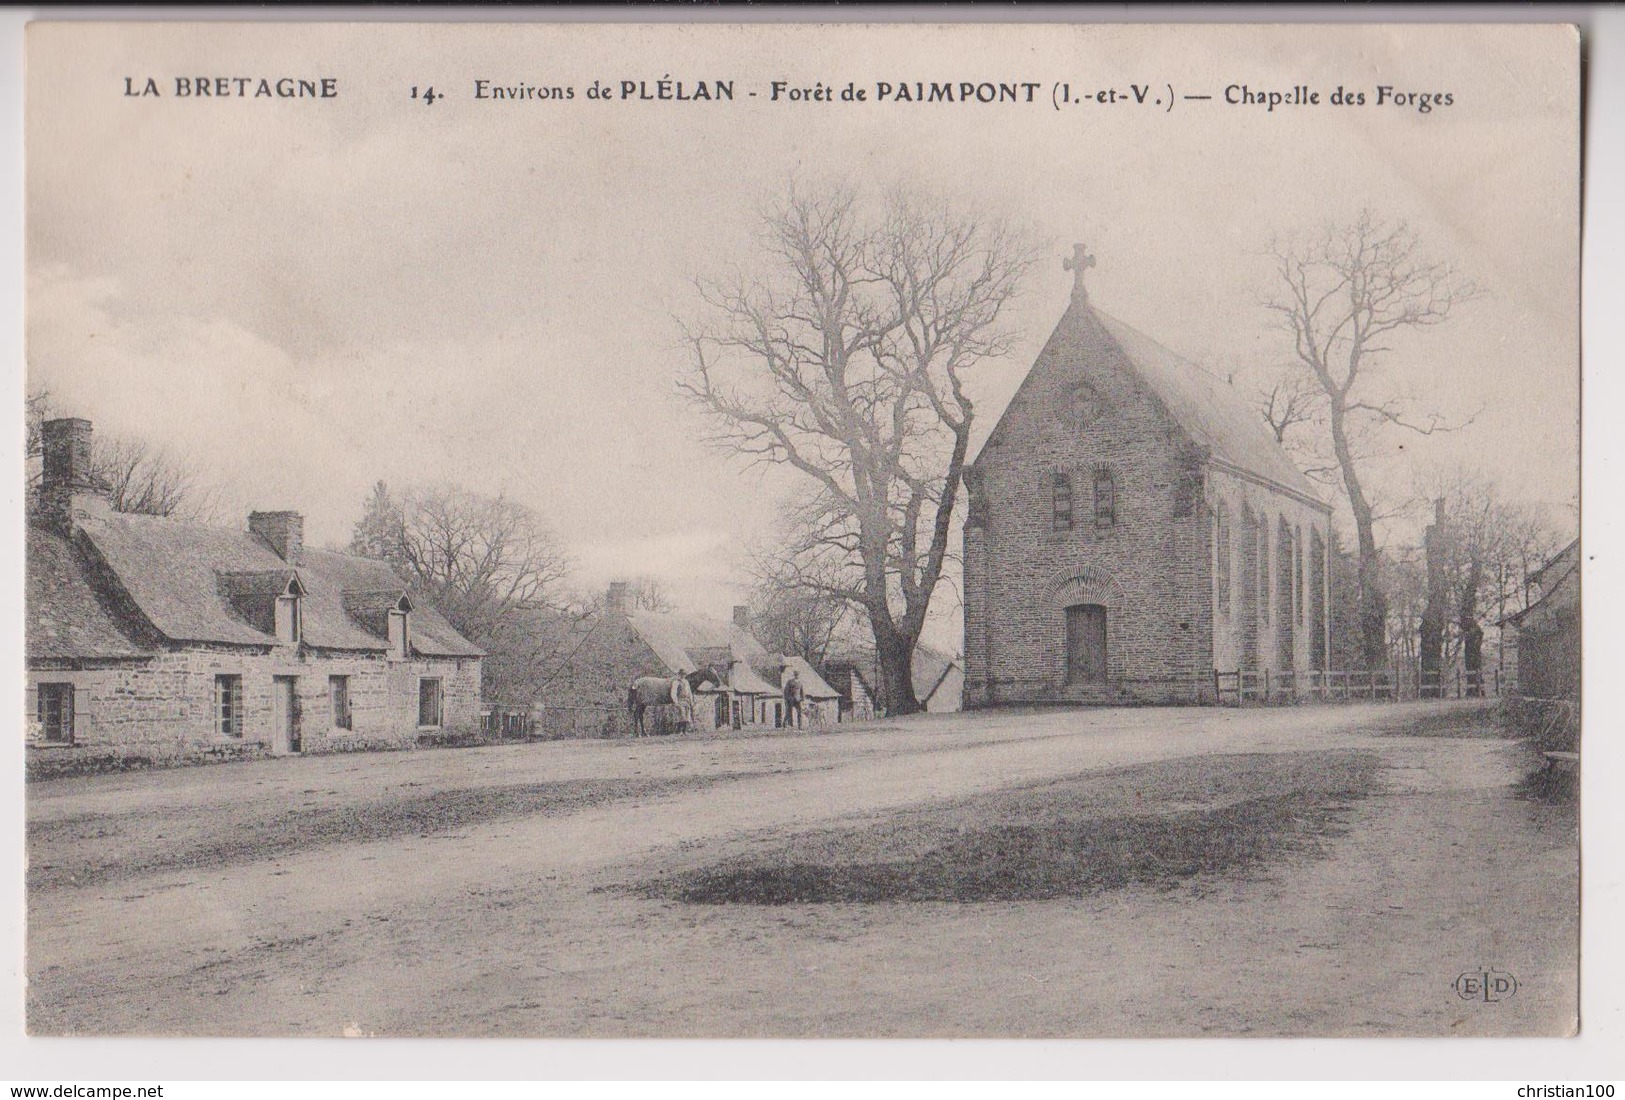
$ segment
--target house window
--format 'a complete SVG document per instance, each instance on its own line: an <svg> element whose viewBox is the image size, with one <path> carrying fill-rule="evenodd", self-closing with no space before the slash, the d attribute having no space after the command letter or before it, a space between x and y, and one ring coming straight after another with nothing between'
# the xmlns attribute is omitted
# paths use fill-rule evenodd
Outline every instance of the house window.
<svg viewBox="0 0 1625 1100"><path fill-rule="evenodd" d="M240 675L216 675L214 682L214 709L216 733L222 737L241 738L243 734L243 716L242 679Z"/></svg>
<svg viewBox="0 0 1625 1100"><path fill-rule="evenodd" d="M441 680L437 678L421 678L419 686L418 715L418 726L423 727L440 727L442 723L442 695Z"/></svg>
<svg viewBox="0 0 1625 1100"><path fill-rule="evenodd" d="M277 596L275 610L275 634L279 641L288 644L298 644L301 639L301 613L300 602L297 596Z"/></svg>
<svg viewBox="0 0 1625 1100"><path fill-rule="evenodd" d="M1059 471L1054 474L1052 503L1053 531L1067 531L1073 528L1073 495L1070 475Z"/></svg>
<svg viewBox="0 0 1625 1100"><path fill-rule="evenodd" d="M74 732L74 685L70 683L40 683L37 688L38 700L38 717L44 742L49 744L72 745Z"/></svg>
<svg viewBox="0 0 1625 1100"><path fill-rule="evenodd" d="M335 675L329 677L333 725L337 728L349 730L353 728L351 715L348 676Z"/></svg>
<svg viewBox="0 0 1625 1100"><path fill-rule="evenodd" d="M1231 603L1231 528L1227 507L1221 503L1216 515L1216 560L1217 602L1220 613L1229 615Z"/></svg>
<svg viewBox="0 0 1625 1100"><path fill-rule="evenodd" d="M1114 480L1110 469L1105 466L1098 466L1094 472L1094 496L1095 524L1097 528L1103 529L1115 526L1116 520L1116 498Z"/></svg>

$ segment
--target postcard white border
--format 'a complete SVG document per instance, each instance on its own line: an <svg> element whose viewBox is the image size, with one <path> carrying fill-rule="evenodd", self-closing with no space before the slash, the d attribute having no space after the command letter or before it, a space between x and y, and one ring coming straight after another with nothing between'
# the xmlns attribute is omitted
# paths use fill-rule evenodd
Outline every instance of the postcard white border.
<svg viewBox="0 0 1625 1100"><path fill-rule="evenodd" d="M1625 1078L1625 885L1619 849L1625 834L1625 801L1617 792L1625 746L1616 703L1602 693L1625 667L1625 646L1604 625L1625 621L1620 589L1625 463L1625 310L1625 39L1625 10L1588 7L1354 7L942 8L912 8L523 9L365 8L133 8L0 11L0 146L10 151L0 177L0 341L4 398L17 410L22 402L22 27L32 19L413 22L469 21L672 22L1576 22L1585 33L1585 190L1583 264L1583 521L1587 736L1583 799L1582 1034L1574 1040L1393 1040L881 1041L872 1042L451 1040L115 1040L29 1039L23 1034L22 739L13 735L0 750L0 789L16 793L0 817L0 956L6 980L0 994L0 1083L199 1080L827 1078L1336 1079L1498 1079L1534 1083ZM6 510L0 525L0 606L19 610L22 596L22 420L0 417L0 478ZM1 713L22 715L21 617L13 609L0 636L0 666L7 669Z"/></svg>

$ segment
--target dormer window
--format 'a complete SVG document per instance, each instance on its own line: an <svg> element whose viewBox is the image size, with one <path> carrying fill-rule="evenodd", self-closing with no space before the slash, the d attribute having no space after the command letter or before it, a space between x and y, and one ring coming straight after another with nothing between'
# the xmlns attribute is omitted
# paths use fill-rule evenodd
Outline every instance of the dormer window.
<svg viewBox="0 0 1625 1100"><path fill-rule="evenodd" d="M273 638L278 645L299 645L303 640L302 601L307 592L297 572L290 570L256 571L220 573L216 575L218 590L235 612L254 628Z"/></svg>
<svg viewBox="0 0 1625 1100"><path fill-rule="evenodd" d="M389 609L388 620L389 651L391 656L400 659L408 659L411 654L410 622L409 618L412 607L410 600L404 595Z"/></svg>
<svg viewBox="0 0 1625 1100"><path fill-rule="evenodd" d="M279 643L293 645L301 644L303 638L302 599L306 593L299 576L293 573L288 579L282 591L275 599L273 614L274 633Z"/></svg>
<svg viewBox="0 0 1625 1100"><path fill-rule="evenodd" d="M276 598L274 614L275 635L279 642L285 644L299 644L302 639L302 611L300 598L296 595L283 595Z"/></svg>

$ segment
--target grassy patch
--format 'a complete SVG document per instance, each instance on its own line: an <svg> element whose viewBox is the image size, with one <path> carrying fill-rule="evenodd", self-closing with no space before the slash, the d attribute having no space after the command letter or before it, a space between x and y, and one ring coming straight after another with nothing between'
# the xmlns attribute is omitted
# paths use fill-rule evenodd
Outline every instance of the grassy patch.
<svg viewBox="0 0 1625 1100"><path fill-rule="evenodd" d="M1521 735L1509 729L1500 717L1500 709L1496 700L1476 700L1448 705L1443 710L1432 704L1401 704L1392 708L1371 728L1370 733L1382 736L1430 737L1473 739L1516 739Z"/></svg>
<svg viewBox="0 0 1625 1100"><path fill-rule="evenodd" d="M51 750L32 750L25 761L25 779L31 783L42 783L60 779L115 773L126 773L162 769L236 762L267 758L269 752L258 746L227 746L223 745L185 755L156 758L137 754L85 753L73 748L61 753Z"/></svg>
<svg viewBox="0 0 1625 1100"><path fill-rule="evenodd" d="M1371 754L1342 752L1207 756L1095 773L899 813L881 824L805 833L767 852L659 877L632 887L639 894L697 904L867 903L889 901L987 902L1075 897L1136 884L1169 887L1199 876L1239 872L1314 849L1320 838L1339 832L1341 811L1376 788L1380 765Z"/></svg>
<svg viewBox="0 0 1625 1100"><path fill-rule="evenodd" d="M658 779L584 780L449 789L414 795L388 795L360 804L321 804L318 792L308 792L315 804L256 813L208 809L181 815L163 812L86 816L30 824L28 828L29 886L34 889L93 884L143 873L208 869L289 855L329 845L442 834L504 819L568 813L608 801L657 795L708 785L723 776Z"/></svg>
<svg viewBox="0 0 1625 1100"><path fill-rule="evenodd" d="M1519 797L1545 805L1556 806L1571 806L1577 803L1579 795L1579 773L1577 769L1550 767L1533 771L1520 782L1517 788Z"/></svg>

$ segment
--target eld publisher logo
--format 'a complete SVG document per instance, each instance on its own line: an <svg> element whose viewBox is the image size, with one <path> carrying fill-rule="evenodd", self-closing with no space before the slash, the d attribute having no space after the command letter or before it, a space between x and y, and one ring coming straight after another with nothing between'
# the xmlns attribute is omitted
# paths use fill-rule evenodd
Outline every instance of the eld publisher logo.
<svg viewBox="0 0 1625 1100"><path fill-rule="evenodd" d="M1454 986L1457 996L1465 1001L1497 1002L1511 997L1517 992L1518 984L1514 976L1509 973L1492 969L1460 973L1455 981Z"/></svg>

